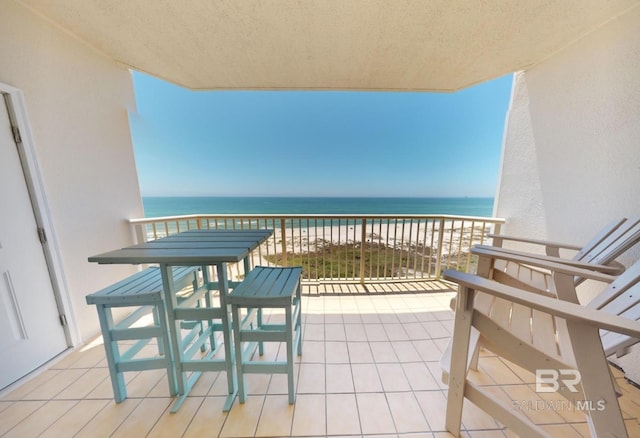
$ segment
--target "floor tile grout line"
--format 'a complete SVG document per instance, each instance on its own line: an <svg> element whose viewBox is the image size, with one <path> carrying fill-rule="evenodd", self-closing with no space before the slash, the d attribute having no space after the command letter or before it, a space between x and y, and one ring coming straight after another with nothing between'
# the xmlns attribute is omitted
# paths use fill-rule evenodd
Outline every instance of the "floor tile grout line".
<svg viewBox="0 0 640 438"><path fill-rule="evenodd" d="M329 341L326 339L321 341L325 346L327 342L344 342L347 347L347 355L349 367L351 374L351 381L354 386L353 392L348 392L348 394L352 394L356 399L356 405L358 408L358 419L361 431L362 431L362 418L359 412L359 406L357 396L360 392L356 392L353 369L354 362L350 351L348 348L348 344L353 342L362 343L366 343L368 347L368 351L372 354L371 345L376 342L389 343L393 349L394 342L393 340L381 341L346 341L346 334L347 326L352 323L345 320L343 315L341 326L345 336L345 341ZM410 363L424 363L431 377L437 382L438 382L434 375L435 369L432 365L439 361L434 360L432 361L421 360L410 361L402 360L396 349L393 350L397 360L390 363L396 363L402 365ZM104 398L96 397L98 398L84 397L80 399L76 398L66 399L57 399L59 393L44 400L45 404L39 407L35 412L43 408L48 402L69 401L76 401L76 403L86 400L105 400ZM398 393L405 393L412 392L414 399L419 392L430 391L438 391L442 393L447 392L443 389L423 390L418 391L412 388L407 391L387 391L383 390L378 393L384 394L387 401L387 406L390 411L390 406L388 401L387 394ZM320 395L324 395L325 407L325 413L328 401L326 390L327 390L327 382L328 376L326 373L328 365L334 365L328 363L327 357L325 348L325 353L323 357L323 362L321 362L325 371L325 380L324 384L325 388L325 392ZM146 395L139 397L130 397L138 400L136 407L131 411L134 412L138 409L142 400L156 398L156 396L150 395L161 381L161 377L157 383L152 386L148 393ZM269 389L271 385L272 377L268 381L264 394L259 394L264 398L261 407L261 412L254 435L256 435L258 426L259 426L263 411L265 407L266 397L270 396ZM547 425L565 425L580 433L576 428L576 426L586 424L582 422L572 422L568 420L563 422L551 423ZM522 384L518 383L514 383L511 385L515 386L528 385L516 371L510 367L508 363L499 358L498 358L504 366L508 367L512 373L514 373ZM502 436L505 436L503 429L498 430L491 428L489 429L464 429L470 431L487 431L496 432ZM97 366L89 368L83 367L74 367L70 366L68 368L64 368L61 370L79 370L86 369L87 371L81 375L83 375L89 370L98 368ZM208 397L218 397L215 395L208 395L215 383L212 382L206 395L201 399L204 400ZM303 364L304 363L300 360L297 364L298 371L297 376L298 382L300 375L300 369ZM493 384L488 386L505 386L495 384L495 379L485 372ZM437 349L442 349L442 342L435 342L433 346ZM447 339L447 337L433 338L428 339L432 341L439 339L443 340ZM7 400L1 400L3 403L14 404L15 402ZM327 334L325 329L327 322L323 322L323 334ZM293 420L289 433L291 436L293 433ZM404 374L408 381L407 370L403 368ZM375 361L370 362L375 365L379 363L388 363L386 362L379 362ZM98 412L99 412L109 405L107 402ZM60 391L64 391L70 387L67 385ZM398 433L396 428L396 436L403 436L403 434ZM328 427L327 422L327 418L325 418L325 428ZM636 400L631 400L634 404L638 404ZM378 380L380 380L380 376L378 372L377 373ZM415 341L410 339L413 345ZM217 376L214 382L220 377ZM294 417L295 415L295 405L294 407ZM431 366L426 366L427 364L431 364ZM129 417L128 415L123 422ZM442 320L438 322L442 324ZM492 358L496 356L488 356ZM121 427L122 423L118 426ZM276 357L278 354L276 351ZM32 392L33 390L28 391ZM431 429L430 424L429 427Z"/></svg>

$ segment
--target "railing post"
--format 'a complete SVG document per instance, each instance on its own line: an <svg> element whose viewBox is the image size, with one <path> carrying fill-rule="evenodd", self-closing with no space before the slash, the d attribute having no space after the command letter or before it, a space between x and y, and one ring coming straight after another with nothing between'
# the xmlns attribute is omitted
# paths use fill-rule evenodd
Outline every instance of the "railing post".
<svg viewBox="0 0 640 438"><path fill-rule="evenodd" d="M283 254L283 265L287 267L287 255L286 234L286 220L283 218L280 219L281 239L281 246Z"/></svg>
<svg viewBox="0 0 640 438"><path fill-rule="evenodd" d="M135 245L136 244L143 243L147 241L147 225L144 223L137 224L133 223L135 224L131 224L133 228L133 237Z"/></svg>
<svg viewBox="0 0 640 438"><path fill-rule="evenodd" d="M436 280L440 280L441 274L442 252L443 243L444 235L444 222L445 222L444 218L440 218L439 223L438 237L437 250L436 267L435 272Z"/></svg>
<svg viewBox="0 0 640 438"><path fill-rule="evenodd" d="M498 247L502 247L503 243L503 239L499 237L495 237L494 237L492 241L492 245ZM493 234L497 235L498 236L501 234L501 224L499 223L495 223L494 225Z"/></svg>
<svg viewBox="0 0 640 438"><path fill-rule="evenodd" d="M366 250L365 252L366 230L366 225L367 223L366 218L361 218L361 237L360 260L360 284L363 285L365 284L364 276L365 278L365 256Z"/></svg>

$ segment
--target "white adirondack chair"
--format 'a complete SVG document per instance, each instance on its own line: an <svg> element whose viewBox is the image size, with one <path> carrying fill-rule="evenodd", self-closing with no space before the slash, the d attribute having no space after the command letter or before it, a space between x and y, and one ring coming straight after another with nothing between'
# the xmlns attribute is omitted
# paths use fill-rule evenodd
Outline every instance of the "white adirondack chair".
<svg viewBox="0 0 640 438"><path fill-rule="evenodd" d="M587 243L581 247L574 245L502 235L490 235L493 239L493 246L483 245L477 245L471 252L477 254L476 250L491 249L515 256L532 257L554 262L559 262L581 268L592 269L586 264L607 265L598 269L602 272L617 275L624 271L624 266L615 260L623 253L640 241L640 216L629 219L617 219L608 224ZM536 292L554 296L553 283L548 270L538 268L510 259L494 260L491 273L491 278L501 283ZM544 249L544 254L533 252L524 252L502 247L505 242L516 242L537 248ZM572 258L561 257L568 252L575 252ZM575 277L576 284L581 283L584 279Z"/></svg>
<svg viewBox="0 0 640 438"><path fill-rule="evenodd" d="M529 437L549 435L520 412L467 379L468 367L474 345L479 343L492 352L532 372L543 369L577 370L581 379L576 394L569 385L559 385L563 396L572 401L585 400L602 409L595 409L588 412L589 425L593 436L628 436L617 400L616 390L606 358L610 354L622 352L640 339L640 260L618 277L545 260L521 258L517 262L548 270L551 274L558 297L550 297L499 283L481 276L446 270L444 278L459 284L453 338L441 361L449 386L446 420L447 430L457 436L460 432L463 401L465 397L519 435ZM589 305L576 304L575 277L587 278L610 283Z"/></svg>
<svg viewBox="0 0 640 438"><path fill-rule="evenodd" d="M478 274L504 284L540 294L556 297L556 293L550 270L543 267L545 263L559 263L577 268L613 275L618 275L624 271L624 266L614 259L640 241L640 217L630 219L617 219L608 224L582 248L560 243L497 235L493 236L497 244L502 244L502 240L509 240L521 242L534 243L546 249L546 254L523 252L494 246L476 245L471 249L471 253L479 257ZM470 364L472 369L476 369L481 344L473 343L473 358ZM572 259L561 257L560 249L567 249L577 252ZM578 285L586 279L577 275L574 279L574 285ZM530 262L531 258L544 263L536 266ZM450 307L455 308L455 298ZM578 303L577 298L571 302Z"/></svg>

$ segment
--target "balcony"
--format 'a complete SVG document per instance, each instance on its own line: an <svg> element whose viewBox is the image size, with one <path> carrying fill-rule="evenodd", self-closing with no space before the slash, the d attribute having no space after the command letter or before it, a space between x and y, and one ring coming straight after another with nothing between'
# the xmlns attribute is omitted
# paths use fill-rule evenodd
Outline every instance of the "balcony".
<svg viewBox="0 0 640 438"><path fill-rule="evenodd" d="M129 398L120 404L114 404L101 338L60 358L30 380L5 393L0 400L0 436L154 437L197 436L244 437L251 436L332 436L439 437L450 436L444 429L446 386L441 382L439 359L450 335L453 315L448 303L455 293L448 283L433 280L408 283L376 283L374 292L362 293L364 287L357 283L326 283L321 291L311 283L303 288L304 349L297 366L297 399L294 406L287 405L285 375L247 375L249 397L246 404L239 405L237 399L228 415L220 411L225 399L226 379L223 373L204 373L177 414L169 413L172 404L163 372L127 373ZM584 414L568 408L558 399L534 392L534 376L497 357L482 355L476 383L494 387L494 393L506 402L525 411L532 421L543 424L552 436L589 436ZM625 380L620 371L612 369L622 393L620 401L630 436L640 436L640 391ZM463 437L502 437L511 435L485 413L470 405L465 407ZM275 348L265 351L264 360L273 360L281 352ZM509 385L497 386L491 376L508 379Z"/></svg>
<svg viewBox="0 0 640 438"><path fill-rule="evenodd" d="M22 195L37 211L50 239L53 272L68 316L81 306L85 288L94 287L86 265L86 246L101 247L105 243L130 244L127 233L114 219L141 208L126 113L135 100L127 66L167 77L181 55L193 61L191 77L239 78L241 82L209 84L208 88L451 89L525 67L517 74L506 125L497 209L510 217L509 233L553 234L573 241L612 217L637 214L638 64L634 61L640 41L637 37L640 10L634 1L594 3L552 1L544 6L523 3L497 11L481 2L478 7L443 7L434 1L435 14L428 7L413 8L411 1L386 14L374 14L367 1L359 9L348 5L344 15L320 2L316 13L303 13L306 22L295 19L297 9L266 11L235 2L248 10L240 27L232 14L213 14L215 23L206 19L205 8L167 8L156 20L123 20L132 2L115 2L112 9L96 6L99 2L4 2L0 26L9 37L1 39L0 53L14 61L0 67L5 98L24 91L28 105L19 104L18 117L27 162L22 164L33 193ZM303 383L313 376L325 386L307 388L300 396L320 401L318 409L305 419L305 409L312 404L300 402L278 423L291 426L287 430L273 429L264 420L276 417L268 401L277 390L271 380L253 383L259 414L236 405L228 416L221 416L215 400L218 376L205 374L198 394L175 416L168 415L160 377L152 373L130 375L133 398L116 407L105 382L106 371L99 342L62 357L33 379L0 395L0 436L297 435L308 431L315 435L440 436L444 394L439 383L436 357L445 343L445 333L430 333L436 322L446 328L447 308L429 309L426 297L449 298L452 290L437 280L445 267L472 269L474 261L465 250L470 244L434 219L428 237L406 246L392 233L383 244L390 257L376 257L376 264L364 264L368 254L385 254L377 233L367 231L375 220L356 228L344 244L330 238L328 260L343 260L336 272L321 261L318 247L299 252L309 260L305 283L308 304L320 303L306 309L308 337L299 377ZM406 66L397 57L408 54L407 42L418 42L424 54L431 46L460 58L445 57L456 72L475 70L475 77L452 86L436 78L455 79L441 62L429 63L433 74L424 74L424 56L409 56ZM293 264L294 237L285 223L263 222L283 237L263 249L253 263ZM530 410L535 420L547 423L552 435L578 436L586 434L580 414L565 413L559 417L544 409ZM486 358L480 365L490 373L515 372L511 386L496 389L497 393L522 398L529 389L521 384L529 379L507 364ZM639 437L637 392L617 374L630 435ZM327 376L340 376L335 343L346 343L353 388L338 394ZM211 28L229 37L231 45L220 40L219 47L229 62L220 62L221 56L202 56L203 48L214 46L189 42L188 38L206 38ZM466 436L504 436L490 418L465 418ZM360 391L354 369L363 364L374 368L379 385L373 392ZM410 389L385 387L384 369L399 363ZM402 341L385 324L400 325L420 358L397 351ZM365 343L372 357L365 363L354 362L349 343ZM154 71L142 60L124 59L136 55L165 54ZM230 68L231 75L203 74L203 59L211 59L215 67ZM424 26L420 12L448 28L438 39L433 26ZM156 236L171 232L171 221L148 226ZM312 48L306 56L286 56L286 62L273 54ZM176 227L214 226L202 219L176 223ZM426 366L427 387L408 368ZM338 427L341 408L358 427ZM258 35L254 56L247 56L247 36ZM371 400L384 397L386 410L378 416ZM378 360L374 349L392 349L395 357ZM414 340L415 318L428 335ZM460 69L461 64L494 69L494 74L482 74L482 69ZM421 424L409 427L398 406ZM415 346L432 340L431 357ZM335 30L336 16L341 17L343 34L328 31ZM416 86L410 78L430 79L433 83ZM207 32L193 32L193 22L202 23ZM387 339L369 338L369 333L381 334L380 324ZM339 68L356 69L363 74L340 73ZM274 52L273 40L289 47ZM367 339L349 338L352 328ZM335 331L343 330L345 341L335 340ZM308 44L289 45L291 41L308 38ZM372 300L381 306L376 311L367 307ZM337 84L334 78L349 78L349 83ZM319 21L312 29L304 25L309 20ZM6 173L10 166L5 159L0 167ZM138 8L137 14L149 15L145 7ZM322 67L307 69L300 62ZM283 39L282 29L294 36ZM252 431L234 428L246 424ZM450 26L449 23L470 23L471 25ZM139 40L144 33L151 43ZM308 363L314 372L303 372Z"/></svg>
<svg viewBox="0 0 640 438"><path fill-rule="evenodd" d="M112 436L116 437L209 436L232 437L263 436L449 436L444 427L447 388L441 379L440 359L452 333L453 313L448 305L456 293L453 286L439 278L444 269L474 270L475 261L469 252L471 246L489 241L488 233L500 230L502 219L454 216L414 216L290 215L286 216L228 215L192 215L131 220L131 227L138 240L149 240L191 229L216 228L239 229L272 228L275 234L253 253L252 264L282 265L299 264L304 267L303 296L303 356L296 358L296 404L288 406L285 375L247 375L249 401L241 406L236 399L230 413L221 412L227 389L225 373L204 373L176 415L170 413L172 404L163 370L126 373L129 398L120 404L114 403L101 337L57 359L29 379L5 391L0 400L0 436ZM551 436L590 436L585 415L556 395L535 393L535 376L507 361L483 351L475 377L477 385L490 386L495 395L514 408L523 410L533 422L541 424ZM467 402L463 418L463 436L510 437L510 432L484 412ZM640 436L640 391L625 379L621 370L611 368L622 394L620 401L630 436ZM283 353L281 345L272 346L260 360L271 361ZM241 278L241 272L230 270L230 277Z"/></svg>

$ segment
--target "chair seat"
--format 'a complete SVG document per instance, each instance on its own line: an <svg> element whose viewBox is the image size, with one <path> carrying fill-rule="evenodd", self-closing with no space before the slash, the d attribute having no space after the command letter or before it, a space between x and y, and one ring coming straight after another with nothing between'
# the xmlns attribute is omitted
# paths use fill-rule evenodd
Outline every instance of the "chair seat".
<svg viewBox="0 0 640 438"><path fill-rule="evenodd" d="M242 306L258 307L263 306L283 306L290 305L299 283L301 274L301 267L274 268L257 266L246 277L228 296L227 303Z"/></svg>
<svg viewBox="0 0 640 438"><path fill-rule="evenodd" d="M86 296L87 305L96 304L131 306L138 304L149 304L155 301L162 300L163 294L163 284L159 267L154 266L143 270L109 286ZM173 267L174 280L178 289L181 289L191 284L193 277L194 267Z"/></svg>

